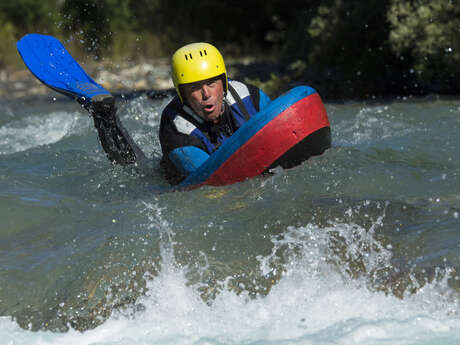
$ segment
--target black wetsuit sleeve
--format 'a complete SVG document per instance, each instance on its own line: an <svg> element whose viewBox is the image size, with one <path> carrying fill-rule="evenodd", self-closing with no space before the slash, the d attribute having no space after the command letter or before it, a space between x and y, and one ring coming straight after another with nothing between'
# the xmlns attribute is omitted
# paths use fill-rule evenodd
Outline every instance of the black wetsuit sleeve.
<svg viewBox="0 0 460 345"><path fill-rule="evenodd" d="M101 144L110 161L122 165L127 165L137 163L141 163L147 160L145 155L132 139L121 123L116 113L117 110L113 99L91 105L87 108L93 118L95 127L96 127Z"/></svg>

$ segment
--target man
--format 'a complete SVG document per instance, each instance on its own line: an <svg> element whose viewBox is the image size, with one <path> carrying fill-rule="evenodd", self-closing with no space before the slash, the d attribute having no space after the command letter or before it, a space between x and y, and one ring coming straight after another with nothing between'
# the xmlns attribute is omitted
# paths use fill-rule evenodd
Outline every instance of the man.
<svg viewBox="0 0 460 345"><path fill-rule="evenodd" d="M225 65L221 53L209 43L193 43L178 49L172 57L172 77L177 94L162 112L159 136L163 154L161 165L165 171L168 181L172 184L180 183L187 175L200 166L207 157L211 154L246 121L270 102L269 97L256 87L228 79ZM99 100L93 100L88 109L93 116L101 143L110 160L123 165L135 163L139 166L145 165L146 157L132 140L115 115L116 111L113 97L105 97Z"/></svg>
<svg viewBox="0 0 460 345"><path fill-rule="evenodd" d="M268 96L256 87L228 79L225 65L221 54L215 47L207 43L193 43L185 46L176 51L172 57L172 75L177 94L162 113L160 128L160 140L163 154L162 165L171 184L176 184L198 167L211 154L246 121L270 102ZM201 149L205 154L198 153L189 147L195 147Z"/></svg>

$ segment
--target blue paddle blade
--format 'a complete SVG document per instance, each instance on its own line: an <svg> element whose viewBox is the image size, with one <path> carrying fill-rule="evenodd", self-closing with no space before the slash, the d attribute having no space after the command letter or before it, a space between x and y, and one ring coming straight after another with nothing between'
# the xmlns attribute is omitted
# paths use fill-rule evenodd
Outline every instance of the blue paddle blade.
<svg viewBox="0 0 460 345"><path fill-rule="evenodd" d="M17 49L28 69L43 83L49 87L65 95L83 102L88 101L92 98L98 95L111 95L108 91L98 84L89 76L86 73L67 51L60 41L51 36L38 34L28 34L17 42Z"/></svg>

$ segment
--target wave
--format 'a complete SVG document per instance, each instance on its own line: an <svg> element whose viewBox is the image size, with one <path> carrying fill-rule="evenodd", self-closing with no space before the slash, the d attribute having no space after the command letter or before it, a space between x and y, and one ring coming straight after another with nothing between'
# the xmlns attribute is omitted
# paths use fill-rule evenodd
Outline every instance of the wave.
<svg viewBox="0 0 460 345"><path fill-rule="evenodd" d="M10 122L6 125L0 127L0 155L5 155L25 151L29 149L45 145L53 144L60 141L70 133L75 131L78 121L77 113L61 112L53 112L46 116L32 116Z"/></svg>
<svg viewBox="0 0 460 345"><path fill-rule="evenodd" d="M377 238L376 229L381 225L384 215L380 217L367 229L353 223L330 222L327 227L310 224L288 228L278 235L271 235L272 251L266 255L258 255L260 275L274 279L268 293L254 294L240 284L240 289L235 289L232 283L237 277L230 275L219 283L218 292L213 299L203 299L203 282L191 283L188 277L190 268L177 263L174 256L175 234L161 215L161 209L154 205L145 205L154 214L150 217L152 228L159 229L163 244L161 268L155 277L145 273L146 293L130 306L115 311L107 321L94 329L81 332L71 329L65 333L54 333L47 331L32 332L21 329L7 318L0 318L0 337L10 344L195 344L389 344L452 344L460 340L459 302L447 281L450 275L448 271L439 274L437 278L418 286L416 290L408 289L399 297L379 286L381 273L392 268L392 248ZM203 263L202 270L208 269Z"/></svg>

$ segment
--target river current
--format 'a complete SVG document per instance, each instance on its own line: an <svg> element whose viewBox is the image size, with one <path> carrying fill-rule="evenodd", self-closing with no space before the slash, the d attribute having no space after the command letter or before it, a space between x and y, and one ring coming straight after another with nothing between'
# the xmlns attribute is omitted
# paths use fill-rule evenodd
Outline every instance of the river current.
<svg viewBox="0 0 460 345"><path fill-rule="evenodd" d="M433 96L369 102L326 103L332 130L332 149L290 170L276 169L271 174L224 187L205 187L185 192L162 192L167 185L159 169L161 151L158 138L159 114L170 98L117 97L119 115L125 126L153 161L152 173L145 175L110 164L100 146L91 119L79 105L50 92L48 96L15 100L0 100L0 344L252 344L458 344L460 340L460 135L460 100Z"/></svg>

